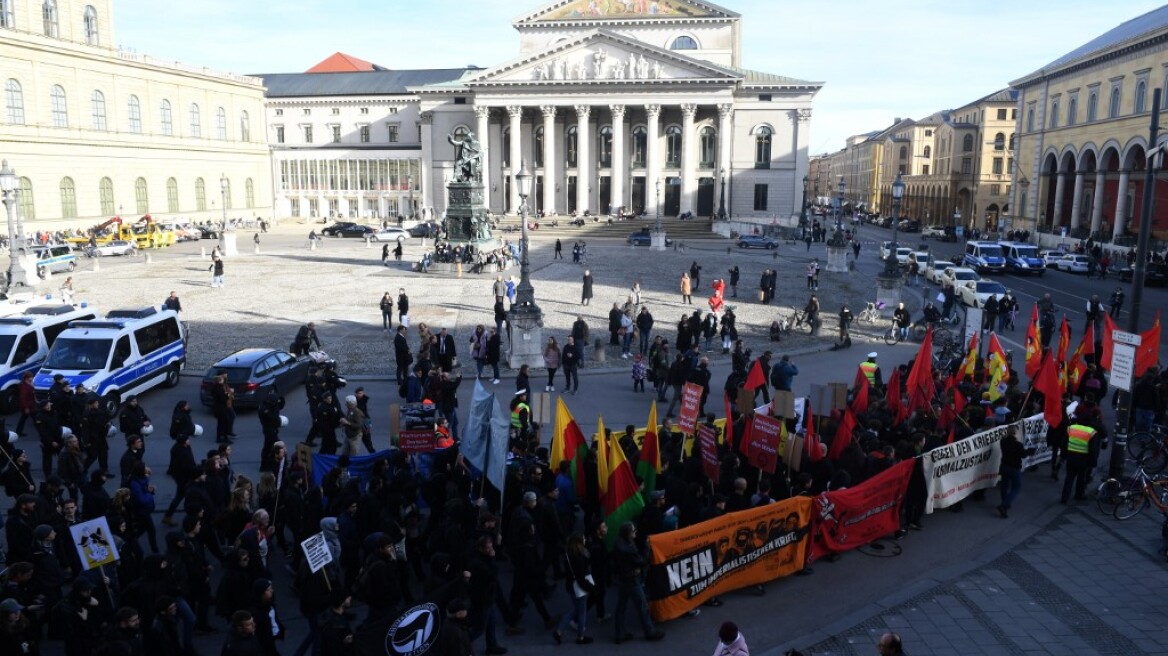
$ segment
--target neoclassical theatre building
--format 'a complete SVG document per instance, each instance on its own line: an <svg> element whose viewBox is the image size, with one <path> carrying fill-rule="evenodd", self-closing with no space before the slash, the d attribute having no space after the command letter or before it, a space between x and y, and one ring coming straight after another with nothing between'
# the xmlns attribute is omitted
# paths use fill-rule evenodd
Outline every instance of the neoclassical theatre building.
<svg viewBox="0 0 1168 656"><path fill-rule="evenodd" d="M558 0L512 21L520 40L518 57L493 67L428 70L392 70L338 53L305 73L265 75L268 139L273 152L275 215L377 218L424 210L440 215L445 207L445 182L451 177L455 147L448 138L473 132L485 148L487 203L492 212L514 214L520 205L512 177L524 164L535 177L530 210L559 213L656 212L671 216L688 212L707 217L717 212L724 198L727 213L736 218L787 218L798 213L807 167L812 100L823 84L745 68L741 56L741 15L700 0Z"/></svg>

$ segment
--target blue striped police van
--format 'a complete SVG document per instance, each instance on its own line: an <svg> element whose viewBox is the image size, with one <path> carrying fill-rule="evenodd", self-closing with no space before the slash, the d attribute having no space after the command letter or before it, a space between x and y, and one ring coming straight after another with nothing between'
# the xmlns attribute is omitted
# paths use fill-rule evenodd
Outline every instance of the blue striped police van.
<svg viewBox="0 0 1168 656"><path fill-rule="evenodd" d="M28 371L36 371L43 363L56 339L73 321L94 319L96 315L94 310L86 306L78 307L66 304L27 306L22 314L0 318L0 405L6 414L19 411L19 384L24 373Z"/></svg>
<svg viewBox="0 0 1168 656"><path fill-rule="evenodd" d="M56 374L60 374L73 385L84 384L87 389L100 397L102 405L111 415L116 414L122 399L132 394L139 394L160 384L170 387L178 385L180 371L185 367L186 349L186 332L175 311L148 308L110 311L103 319L72 322L69 328L59 335L33 383L39 398L46 397Z"/></svg>

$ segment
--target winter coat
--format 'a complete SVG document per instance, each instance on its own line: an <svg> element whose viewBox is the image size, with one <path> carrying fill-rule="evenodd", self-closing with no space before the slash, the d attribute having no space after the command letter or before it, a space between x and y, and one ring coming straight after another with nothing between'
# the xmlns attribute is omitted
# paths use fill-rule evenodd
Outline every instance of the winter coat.
<svg viewBox="0 0 1168 656"><path fill-rule="evenodd" d="M692 280L687 276L682 276L680 283L680 290L682 295L687 296L692 295Z"/></svg>
<svg viewBox="0 0 1168 656"><path fill-rule="evenodd" d="M743 635L739 632L738 636L733 642L728 645L719 642L714 651L712 656L749 656L749 650Z"/></svg>

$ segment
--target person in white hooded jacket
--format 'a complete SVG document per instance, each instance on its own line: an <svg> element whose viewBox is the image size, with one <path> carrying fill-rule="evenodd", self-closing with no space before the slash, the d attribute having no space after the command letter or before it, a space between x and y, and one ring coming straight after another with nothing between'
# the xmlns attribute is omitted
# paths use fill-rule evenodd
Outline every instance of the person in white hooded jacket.
<svg viewBox="0 0 1168 656"><path fill-rule="evenodd" d="M726 621L721 626L718 633L719 641L714 652L713 656L749 656L749 650L744 637L740 632L736 624L730 621Z"/></svg>

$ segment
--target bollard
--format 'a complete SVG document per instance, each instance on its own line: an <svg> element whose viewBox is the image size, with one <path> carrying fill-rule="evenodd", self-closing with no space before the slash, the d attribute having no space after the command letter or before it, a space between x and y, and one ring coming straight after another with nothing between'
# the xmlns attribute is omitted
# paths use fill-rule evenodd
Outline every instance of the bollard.
<svg viewBox="0 0 1168 656"><path fill-rule="evenodd" d="M366 247L367 249L372 247L372 240L367 236L365 237L365 241Z"/></svg>
<svg viewBox="0 0 1168 656"><path fill-rule="evenodd" d="M606 361L606 353L603 338L597 338L594 342L594 357L596 361L602 363Z"/></svg>
<svg viewBox="0 0 1168 656"><path fill-rule="evenodd" d="M457 277L461 277L463 272L463 268L461 260L456 263L456 267Z"/></svg>
<svg viewBox="0 0 1168 656"><path fill-rule="evenodd" d="M200 259L205 259L207 258L207 254L206 249L205 247L200 247Z"/></svg>
<svg viewBox="0 0 1168 656"><path fill-rule="evenodd" d="M153 260L152 259L152 254L148 252L145 255L145 263L147 264L151 264Z"/></svg>
<svg viewBox="0 0 1168 656"><path fill-rule="evenodd" d="M313 251L317 250L317 240L315 239L310 239L310 250L314 250Z"/></svg>
<svg viewBox="0 0 1168 656"><path fill-rule="evenodd" d="M259 256L260 252L260 246L258 243L254 245L254 254Z"/></svg>
<svg viewBox="0 0 1168 656"><path fill-rule="evenodd" d="M95 257L94 259L93 257L93 266L92 271L95 272L99 272L100 270L100 258Z"/></svg>

